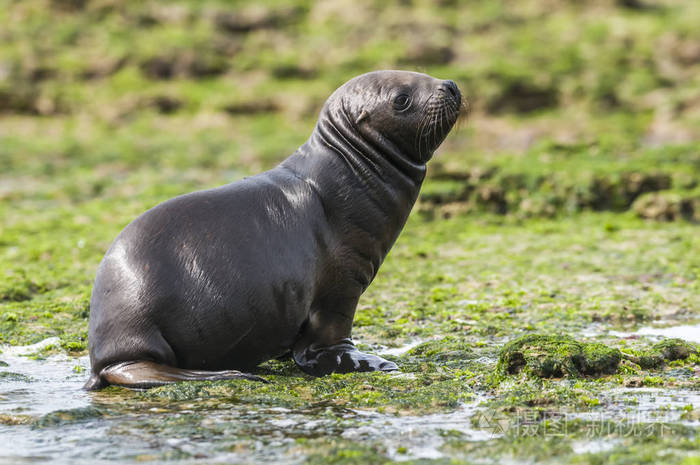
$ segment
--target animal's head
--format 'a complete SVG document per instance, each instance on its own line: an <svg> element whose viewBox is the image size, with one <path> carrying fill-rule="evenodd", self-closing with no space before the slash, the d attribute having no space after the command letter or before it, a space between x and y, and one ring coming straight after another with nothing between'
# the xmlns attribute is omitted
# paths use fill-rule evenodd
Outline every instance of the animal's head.
<svg viewBox="0 0 700 465"><path fill-rule="evenodd" d="M326 103L326 109L339 124L350 124L366 139L379 143L387 141L396 147L414 162L423 163L427 162L446 137L459 116L462 101L459 89L453 81L437 79L425 74L405 71L375 71L355 77L336 90Z"/></svg>

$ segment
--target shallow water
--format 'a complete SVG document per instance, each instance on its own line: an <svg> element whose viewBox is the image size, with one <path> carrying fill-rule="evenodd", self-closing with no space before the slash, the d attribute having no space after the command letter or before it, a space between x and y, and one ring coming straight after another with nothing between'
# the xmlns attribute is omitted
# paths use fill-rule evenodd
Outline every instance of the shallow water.
<svg viewBox="0 0 700 465"><path fill-rule="evenodd" d="M397 347L393 348L387 348L379 351L379 355L386 355L399 356L404 354L426 341L427 340L418 339L420 340L415 340L408 343L402 346Z"/></svg>
<svg viewBox="0 0 700 465"><path fill-rule="evenodd" d="M611 390L601 397L605 405L605 411L595 410L588 412L570 414L571 418L579 418L595 422L610 421L621 423L627 426L675 423L690 427L700 427L700 420L686 420L682 419L683 408L689 405L697 408L700 404L700 391L671 391L659 388L625 388Z"/></svg>
<svg viewBox="0 0 700 465"><path fill-rule="evenodd" d="M484 395L477 395L472 402L462 404L452 412L403 416L324 405L312 405L302 408L263 407L226 398L214 404L194 400L182 402L146 401L135 391L87 392L80 390L88 375L88 357L74 358L61 353L43 358L31 355L59 342L54 338L32 346L3 348L0 359L8 365L0 368L0 464L93 464L144 461L150 463L260 463L295 464L303 462L308 451L298 442L320 438L338 438L360 444L371 444L391 460L432 459L444 458L447 438L459 437L462 443L496 440L504 435L477 421L490 413L485 411L482 402L490 400ZM589 411L567 413L567 419L581 418L594 426L599 422L611 420L629 425L672 423L697 428L700 424L695 420L682 418L683 406L700 406L700 391L679 392L650 388L612 390L606 394L605 408L594 408ZM618 446L616 441L603 438L572 442L573 453L604 451ZM399 349L402 353L415 346L415 342Z"/></svg>
<svg viewBox="0 0 700 465"><path fill-rule="evenodd" d="M342 433L342 437L355 440L374 440L381 437L387 454L391 458L398 461L422 458L429 459L441 458L445 455L439 450L445 441L439 433L448 431L461 433L464 439L470 441L480 441L492 439L501 436L488 431L476 429L472 423L473 416L482 409L478 406L486 397L477 397L474 402L462 405L453 412L444 414L434 414L430 415L393 417L374 413L363 413L367 419L366 425L350 428Z"/></svg>
<svg viewBox="0 0 700 465"><path fill-rule="evenodd" d="M75 358L62 354L50 356L43 360L37 360L27 357L45 347L58 344L58 338L51 338L31 346L15 347L4 347L0 359L10 366L0 368L0 372L11 373L19 376L5 375L0 384L0 414L42 415L58 409L68 409L90 406L90 398L87 392L79 389L86 380L89 363L88 357Z"/></svg>
<svg viewBox="0 0 700 465"><path fill-rule="evenodd" d="M692 325L682 325L663 328L651 327L644 327L638 330L635 334L642 335L662 336L670 338L678 338L693 342L700 343L700 323Z"/></svg>
<svg viewBox="0 0 700 465"><path fill-rule="evenodd" d="M89 362L87 357L75 358L62 354L39 358L30 355L59 342L55 337L31 346L19 347L4 347L0 359L9 366L0 367L0 414L5 419L0 425L0 464L17 464L50 462L56 464L90 464L137 460L158 463L164 459L181 463L299 463L303 458L294 453L297 438L311 438L330 435L358 441L382 439L387 455L400 459L442 457L440 431L453 430L462 432L468 440L483 440L493 436L472 428L471 418L478 407L479 399L448 414L397 417L358 410L316 407L307 409L265 408L242 404L223 403L219 409L200 411L196 402L147 405L132 392L125 395L131 398L123 405L116 394L90 393L80 390L87 377Z"/></svg>
<svg viewBox="0 0 700 465"><path fill-rule="evenodd" d="M91 406L90 394L80 389L86 377L85 372L89 363L87 357L75 358L63 354L50 356L43 360L35 360L26 356L58 342L58 338L51 338L31 346L17 347L3 347L0 359L9 365L0 369L0 415L12 416L16 421L30 421L59 410L86 408ZM0 424L0 435L2 442L0 449L0 463L29 463L42 462L62 457L68 462L81 463L80 459L94 454L99 447L98 442L105 425L93 424L85 424L67 425L52 431L32 427L28 425L10 425ZM91 447L81 447L77 451L73 448L87 436L90 437Z"/></svg>
<svg viewBox="0 0 700 465"><path fill-rule="evenodd" d="M673 326L660 327L650 326L642 327L633 332L613 331L609 331L608 334L617 337L646 336L672 338L679 338L691 342L700 343L700 323L695 323L693 324L685 324Z"/></svg>

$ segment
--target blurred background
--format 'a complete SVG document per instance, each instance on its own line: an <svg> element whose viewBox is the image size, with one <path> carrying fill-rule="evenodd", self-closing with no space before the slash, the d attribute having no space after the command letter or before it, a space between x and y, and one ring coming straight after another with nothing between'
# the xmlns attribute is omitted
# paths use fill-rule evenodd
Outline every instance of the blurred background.
<svg viewBox="0 0 700 465"><path fill-rule="evenodd" d="M628 210L645 193L660 191L666 195L645 196L636 206L640 214L663 219L698 218L697 181L700 162L700 2L677 0L538 0L499 1L435 0L218 1L0 0L0 201L48 200L68 203L108 197L167 196L228 181L269 168L293 152L309 136L322 103L335 88L358 73L387 68L414 70L457 81L472 111L448 139L430 168L430 179L421 200L422 211L449 215L480 210L546 216L583 210Z"/></svg>
<svg viewBox="0 0 700 465"><path fill-rule="evenodd" d="M18 302L46 289L63 289L84 308L97 262L120 229L145 209L176 195L229 182L274 166L307 140L324 100L336 87L356 75L376 69L396 68L420 71L457 82L470 105L469 118L463 118L434 158L416 210L429 219L484 212L522 217L550 217L590 210L613 210L658 220L697 221L700 217L700 2L679 0L488 0L426 0L224 1L0 0L0 238L1 254L0 301Z"/></svg>

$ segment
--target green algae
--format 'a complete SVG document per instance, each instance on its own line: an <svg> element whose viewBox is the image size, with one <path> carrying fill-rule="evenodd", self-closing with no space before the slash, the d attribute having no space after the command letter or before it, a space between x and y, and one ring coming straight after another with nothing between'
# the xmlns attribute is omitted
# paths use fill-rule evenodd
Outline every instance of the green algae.
<svg viewBox="0 0 700 465"><path fill-rule="evenodd" d="M474 357L474 352L469 344L463 339L453 335L449 335L439 340L429 341L421 344L408 351L407 355L423 361L442 362L453 361L462 361L470 359Z"/></svg>
<svg viewBox="0 0 700 465"><path fill-rule="evenodd" d="M6 371L2 371L0 374L0 381L6 382L9 381L31 381L31 378L23 374L19 373L15 373Z"/></svg>
<svg viewBox="0 0 700 465"><path fill-rule="evenodd" d="M646 349L642 349L632 350L628 353L622 354L626 359L638 365L644 369L649 369L660 368L670 362L680 362L697 363L697 359L698 351L695 345L677 338L668 338L661 341Z"/></svg>
<svg viewBox="0 0 700 465"><path fill-rule="evenodd" d="M94 407L86 407L63 410L56 410L40 417L33 423L33 427L38 428L43 428L54 427L58 425L85 421L103 417L105 414L101 409Z"/></svg>
<svg viewBox="0 0 700 465"><path fill-rule="evenodd" d="M230 402L270 407L301 408L333 406L337 408L366 409L405 414L412 414L452 410L462 403L470 401L474 398L473 390L465 380L466 373L434 369L422 372L399 374L371 373L336 374L321 378L310 378L297 370L296 376L284 375L265 375L271 383L217 381L213 382L181 383L152 389L139 395L145 400L194 401Z"/></svg>
<svg viewBox="0 0 700 465"><path fill-rule="evenodd" d="M692 191L675 191L651 193L644 194L634 201L631 207L636 214L643 218L653 219L663 221L672 221L680 219L684 219L694 222L700 222L700 190L696 189Z"/></svg>
<svg viewBox="0 0 700 465"><path fill-rule="evenodd" d="M28 415L16 415L0 414L0 424L9 425L24 425L31 424L36 420L32 416Z"/></svg>
<svg viewBox="0 0 700 465"><path fill-rule="evenodd" d="M662 418L641 425L653 434L642 434L633 423L609 419L619 405L608 394L622 388L687 396L700 389L696 346L679 342L603 337L607 329L630 331L641 322L695 322L700 312L700 244L696 226L698 210L697 72L698 8L693 2L601 2L590 8L570 2L422 2L354 2L349 16L345 4L264 2L252 9L241 3L30 1L1 3L0 89L0 344L24 345L57 335L61 342L37 355L85 353L89 295L97 264L119 230L141 212L172 196L233 181L276 164L307 138L322 102L335 87L356 74L378 68L409 68L456 80L472 108L469 120L454 130L432 163L414 215L359 305L353 336L369 352L425 340L402 356L386 356L399 364L403 373L339 375L320 380L303 376L290 361L265 363L258 372L274 381L271 385L243 382L185 383L136 394L116 387L90 395L104 416L118 419L106 437L152 437L148 450L123 460L219 461L215 455L239 451L248 462L258 446L289 460L316 463L388 463L409 458L414 437L388 445L378 440L386 430L357 438L340 437L351 425L342 418L357 410L390 416L448 414L479 399L484 412L513 427L498 432L487 420L477 430L498 433L480 442L465 432L445 431L432 439L443 458L409 460L403 463L697 463L698 435ZM495 369L506 342L526 332L568 335L534 357L543 374L562 374L561 379L508 375ZM302 421L329 420L313 432L266 425L273 412L265 407L307 412ZM45 417L47 435L62 436L66 428L92 419L69 412ZM211 442L197 453L165 443L185 436ZM0 423L20 428L37 420L15 413L0 416ZM623 355L613 375L595 371L614 364L616 349ZM580 451L580 442L602 445L602 451ZM234 414L212 425L208 420L230 409ZM601 336L571 343L583 330ZM605 421L577 418L577 414L599 415ZM628 398L623 408L638 407Z"/></svg>
<svg viewBox="0 0 700 465"><path fill-rule="evenodd" d="M659 353L665 360L669 361L684 360L688 358L692 355L697 355L698 351L694 344L685 341L677 338L667 338L653 345L651 350Z"/></svg>
<svg viewBox="0 0 700 465"><path fill-rule="evenodd" d="M245 382L185 383L135 394L115 387L96 394L114 417L152 412L153 417L144 428L156 437L195 433L209 412L232 408L284 408L307 413L309 422L322 417L328 408L341 416L355 410L393 416L446 414L485 397L484 408L516 424L521 417L535 416L537 427L546 432L547 412L603 412L614 403L607 400L605 392L627 386L647 386L682 393L697 388L697 355L646 368L623 359L615 375L562 378L579 384L557 384L558 379L525 378L496 373L497 359L506 342L526 330L548 335L555 331L573 336L593 324L623 329L638 322L635 311L648 319L662 319L666 314L691 315L697 311L696 263L694 227L686 223L658 224L613 214L595 214L549 220L524 220L497 216L459 217L432 222L414 215L361 302L357 317L364 323L354 327L354 336L366 351L378 353L382 345L400 346L418 339L426 341L400 356L386 356L399 364L402 374L352 374L320 379L306 377L289 361L271 361L260 367L259 373L273 382L269 385ZM27 302L6 302L18 319L7 323L6 341L31 342L56 334L80 350L86 326L85 303L89 286L75 296L76 288L49 290ZM361 449L357 457L389 462L386 446L379 444L360 446L360 441L345 439L338 442L320 438L334 429L313 431L314 438L297 449L317 460L350 460L336 451ZM561 448L596 431L594 423L556 446L552 441L546 452L535 450L536 441L520 437L509 450L497 440L477 444L495 456L504 457L506 450L518 457L557 457L566 463L577 457ZM647 339L629 340L603 337L590 340L630 354L653 350ZM469 463L481 454L478 449L444 445L441 451ZM192 418L190 423L181 426L155 418L158 412ZM243 444L256 431L226 430ZM88 268L76 274L90 281ZM257 426L264 420L257 417L246 420ZM212 428L210 440L219 441L216 430ZM199 412L200 420L181 411ZM629 252L643 247L647 253ZM99 250L91 254L98 263ZM308 433L294 431L301 438Z"/></svg>
<svg viewBox="0 0 700 465"><path fill-rule="evenodd" d="M337 374L322 378L309 377L297 369L291 360L265 363L259 371L271 384L242 381L194 382L160 387L138 394L145 401L189 402L195 400L211 408L221 403L302 409L331 407L367 410L391 414L410 415L453 411L457 406L472 402L478 392L488 392L491 397L489 403L493 408L506 410L519 406L530 408L569 405L578 408L598 407L606 390L616 386L634 385L635 376L641 375L639 386L692 386L692 369L682 367L659 371L661 367L622 374L618 371L622 358L620 349L601 343L581 343L568 336L525 335L499 348L471 347L467 338L453 335L442 340L430 341L417 346L401 356L390 358L398 363L402 373L371 373ZM522 373L533 375L514 384L510 373ZM559 384L555 377L573 380L570 384Z"/></svg>
<svg viewBox="0 0 700 465"><path fill-rule="evenodd" d="M506 344L501 351L499 362L499 370L509 374L517 374L521 372L530 375L544 378L563 377L595 376L615 373L622 357L619 350L599 343L581 343L568 336L553 336L533 334L528 334L520 337Z"/></svg>

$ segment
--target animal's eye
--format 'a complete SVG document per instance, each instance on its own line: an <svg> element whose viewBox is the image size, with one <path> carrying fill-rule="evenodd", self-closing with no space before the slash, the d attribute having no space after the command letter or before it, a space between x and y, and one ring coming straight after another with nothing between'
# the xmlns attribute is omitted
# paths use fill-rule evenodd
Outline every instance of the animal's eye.
<svg viewBox="0 0 700 465"><path fill-rule="evenodd" d="M393 105L396 110L401 111L406 110L410 106L411 102L411 97L407 94L400 94L394 98Z"/></svg>

